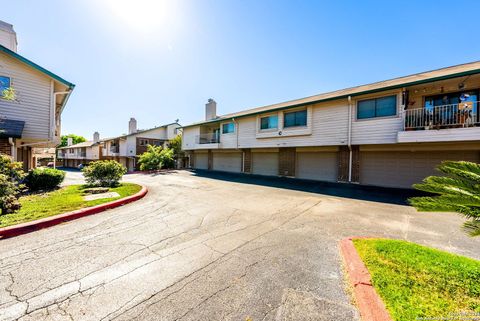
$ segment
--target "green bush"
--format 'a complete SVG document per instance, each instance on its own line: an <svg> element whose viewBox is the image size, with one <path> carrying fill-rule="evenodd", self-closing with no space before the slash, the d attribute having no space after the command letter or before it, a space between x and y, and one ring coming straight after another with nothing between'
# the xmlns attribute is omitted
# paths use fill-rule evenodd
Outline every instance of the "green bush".
<svg viewBox="0 0 480 321"><path fill-rule="evenodd" d="M86 180L87 184L97 186L108 187L112 187L117 186L119 182L122 177L127 171L126 167L116 161L112 160L103 160L89 163L89 166L84 167L82 170L84 176Z"/></svg>
<svg viewBox="0 0 480 321"><path fill-rule="evenodd" d="M59 186L63 181L65 177L65 172L57 169L50 168L42 169L38 168L30 171L27 175L25 180L25 184L29 189L33 191L44 190L50 190L55 188Z"/></svg>
<svg viewBox="0 0 480 321"><path fill-rule="evenodd" d="M4 154L0 154L0 206L1 214L5 214L12 213L21 208L21 206L18 200L18 196L23 186L21 183L24 177L24 173L22 169L22 163L18 162L13 162L10 156Z"/></svg>
<svg viewBox="0 0 480 321"><path fill-rule="evenodd" d="M170 148L162 148L161 146L157 146L147 145L147 152L143 153L140 157L139 162L140 166L140 170L145 171L152 170L156 170L164 168L174 168L174 150Z"/></svg>

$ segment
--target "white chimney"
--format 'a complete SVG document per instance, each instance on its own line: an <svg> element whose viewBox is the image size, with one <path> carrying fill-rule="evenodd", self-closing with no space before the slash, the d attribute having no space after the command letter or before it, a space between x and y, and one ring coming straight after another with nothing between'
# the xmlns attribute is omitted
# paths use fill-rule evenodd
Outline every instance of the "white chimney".
<svg viewBox="0 0 480 321"><path fill-rule="evenodd" d="M100 134L98 132L94 132L93 137L93 141L94 143L98 143L100 139Z"/></svg>
<svg viewBox="0 0 480 321"><path fill-rule="evenodd" d="M205 120L211 120L217 118L216 111L216 101L210 98L205 106Z"/></svg>
<svg viewBox="0 0 480 321"><path fill-rule="evenodd" d="M135 118L130 118L129 125L129 129L128 134L132 134L137 132L137 122Z"/></svg>
<svg viewBox="0 0 480 321"><path fill-rule="evenodd" d="M68 137L67 140L67 146L69 146L73 145L73 138L72 137Z"/></svg>
<svg viewBox="0 0 480 321"><path fill-rule="evenodd" d="M7 23L0 20L0 45L2 45L12 51L16 52L17 50L17 39L16 34L13 28L13 25Z"/></svg>

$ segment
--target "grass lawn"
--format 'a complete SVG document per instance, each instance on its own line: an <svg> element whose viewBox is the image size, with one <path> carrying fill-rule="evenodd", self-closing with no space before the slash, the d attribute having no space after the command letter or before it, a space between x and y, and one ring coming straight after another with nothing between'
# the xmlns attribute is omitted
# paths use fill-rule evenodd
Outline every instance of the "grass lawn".
<svg viewBox="0 0 480 321"><path fill-rule="evenodd" d="M21 197L20 200L22 207L18 212L12 214L0 215L0 227L3 227L30 221L75 210L108 202L134 194L140 191L142 187L140 185L129 183L123 183L119 186L114 188L110 188L109 192L116 192L121 196L119 197L87 201L83 200L84 192L83 193L84 185L71 185L51 192L39 194L35 194Z"/></svg>
<svg viewBox="0 0 480 321"><path fill-rule="evenodd" d="M448 317L457 317L450 320L473 320L475 316L480 317L480 261L475 260L403 241L378 239L354 239L354 244L372 277L373 285L385 303L393 319L397 321L425 320L436 317L436 320L444 320ZM471 317L460 318L462 312Z"/></svg>

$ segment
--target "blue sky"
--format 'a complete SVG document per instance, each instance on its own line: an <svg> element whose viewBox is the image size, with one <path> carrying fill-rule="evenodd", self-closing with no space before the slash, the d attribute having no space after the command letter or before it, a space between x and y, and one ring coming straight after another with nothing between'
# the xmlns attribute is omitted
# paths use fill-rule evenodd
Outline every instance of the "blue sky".
<svg viewBox="0 0 480 321"><path fill-rule="evenodd" d="M218 103L217 112L223 114L427 70L479 60L480 44L474 37L479 23L469 14L480 9L479 1L361 1L199 0L70 0L2 1L0 19L13 24L18 36L19 53L77 85L62 116L62 133L76 133L90 138L96 129L104 137L126 133L129 117L136 117L140 129L179 120L184 124L204 119L204 103L213 97Z"/></svg>

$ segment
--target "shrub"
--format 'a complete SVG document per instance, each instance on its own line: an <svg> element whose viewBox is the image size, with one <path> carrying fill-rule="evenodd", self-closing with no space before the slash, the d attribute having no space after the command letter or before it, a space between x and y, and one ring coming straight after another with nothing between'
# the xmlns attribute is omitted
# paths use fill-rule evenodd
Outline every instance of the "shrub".
<svg viewBox="0 0 480 321"><path fill-rule="evenodd" d="M18 196L23 186L20 182L21 182L24 177L24 173L22 169L22 163L18 162L13 162L9 156L4 154L0 154L0 206L1 214L5 214L12 213L19 209L20 209L21 205L18 201Z"/></svg>
<svg viewBox="0 0 480 321"><path fill-rule="evenodd" d="M38 168L30 171L27 175L25 181L26 186L33 191L44 190L48 190L53 189L59 186L63 181L65 177L65 173L61 170L50 168L42 169Z"/></svg>
<svg viewBox="0 0 480 321"><path fill-rule="evenodd" d="M82 170L84 176L86 180L87 184L92 185L106 187L112 187L117 186L119 181L122 177L127 171L126 167L116 161L112 160L103 160L89 163L89 166L84 167Z"/></svg>
<svg viewBox="0 0 480 321"><path fill-rule="evenodd" d="M153 170L157 170L163 168L172 168L174 165L174 153L173 149L169 148L162 148L161 146L157 146L147 145L147 152L143 153L140 157L139 162L140 166L140 170L144 171Z"/></svg>

